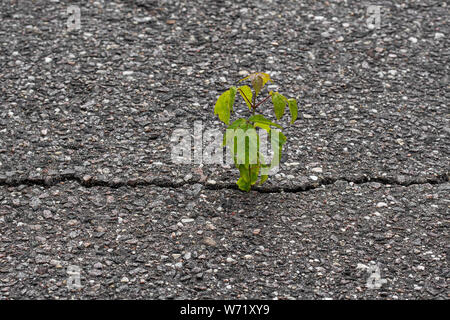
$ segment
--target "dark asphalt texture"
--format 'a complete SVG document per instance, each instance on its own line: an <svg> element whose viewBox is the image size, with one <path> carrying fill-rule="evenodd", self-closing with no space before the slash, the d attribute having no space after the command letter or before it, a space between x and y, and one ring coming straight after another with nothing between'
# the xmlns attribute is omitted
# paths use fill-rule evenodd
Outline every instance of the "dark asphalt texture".
<svg viewBox="0 0 450 320"><path fill-rule="evenodd" d="M450 208L449 7L446 1L266 1L190 1L156 0L114 1L3 0L0 4L0 299L87 299L104 298L163 299L249 298L276 299L449 299L449 257L450 249L448 229ZM223 165L174 164L171 159L173 130L185 127L194 135L194 121L201 121L204 129L226 129L212 113L218 95L250 72L268 72L275 83L268 88L299 100L299 119L291 126L287 116L282 122L287 140L280 172L248 195L236 189L237 170ZM67 6L76 4L81 10L81 29L67 31ZM378 289L366 285L369 274L363 266L378 266L383 283ZM80 267L81 289L67 288L68 266ZM368 28L368 6L377 5L381 7L380 28ZM249 115L247 107L241 102L232 118ZM264 115L274 114L266 103Z"/></svg>

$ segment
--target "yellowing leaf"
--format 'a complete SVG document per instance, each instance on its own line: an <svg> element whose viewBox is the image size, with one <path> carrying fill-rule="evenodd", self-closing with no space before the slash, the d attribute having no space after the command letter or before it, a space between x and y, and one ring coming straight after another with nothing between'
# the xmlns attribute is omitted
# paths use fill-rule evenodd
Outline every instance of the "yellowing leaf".
<svg viewBox="0 0 450 320"><path fill-rule="evenodd" d="M238 82L244 81L244 80L248 79L252 80L254 77L259 76L263 79L263 85L265 85L268 81L272 82L271 78L270 80L270 75L266 73L260 72L255 72L257 73L253 73L247 76L242 79L241 78Z"/></svg>
<svg viewBox="0 0 450 320"><path fill-rule="evenodd" d="M240 94L243 98L248 106L249 110L251 110L252 96L252 91L250 87L246 85L239 87L238 90Z"/></svg>
<svg viewBox="0 0 450 320"><path fill-rule="evenodd" d="M262 73L262 72L258 74L262 77L263 81L263 85L265 85L268 81L272 82L271 78L270 80L270 75L266 73Z"/></svg>
<svg viewBox="0 0 450 320"><path fill-rule="evenodd" d="M289 123L293 124L297 118L298 114L298 111L297 102L295 99L291 98L292 99L288 99L289 111L290 109L291 117L291 122Z"/></svg>
<svg viewBox="0 0 450 320"><path fill-rule="evenodd" d="M263 86L263 80L261 76L257 75L255 77L251 78L252 85L254 89L255 93L255 96L259 96L258 95L261 90Z"/></svg>
<svg viewBox="0 0 450 320"><path fill-rule="evenodd" d="M246 77L238 81L239 82L248 79L251 81L253 88L255 91L255 95L256 97L268 81L272 82L272 81L269 74L261 72L255 72L257 73L253 73Z"/></svg>
<svg viewBox="0 0 450 320"><path fill-rule="evenodd" d="M214 112L214 114L219 116L219 119L228 125L230 120L231 112L232 111L236 93L236 87L231 87L231 88L223 93L222 94L218 99L215 105Z"/></svg>

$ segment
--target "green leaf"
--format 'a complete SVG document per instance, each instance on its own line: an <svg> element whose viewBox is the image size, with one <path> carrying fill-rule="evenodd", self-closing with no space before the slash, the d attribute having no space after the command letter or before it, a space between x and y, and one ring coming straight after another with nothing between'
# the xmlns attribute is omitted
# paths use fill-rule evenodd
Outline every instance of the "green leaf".
<svg viewBox="0 0 450 320"><path fill-rule="evenodd" d="M250 182L249 170L248 165L240 164L239 167L239 168L241 179L242 177L245 182Z"/></svg>
<svg viewBox="0 0 450 320"><path fill-rule="evenodd" d="M235 86L231 86L229 90L230 92L229 107L230 111L233 111L233 107L235 100L237 89Z"/></svg>
<svg viewBox="0 0 450 320"><path fill-rule="evenodd" d="M233 106L235 99L236 92L237 88L233 86L228 90L223 93L222 94L218 99L215 105L214 112L214 114L219 116L219 119L228 125L229 123L231 112L233 110Z"/></svg>
<svg viewBox="0 0 450 320"><path fill-rule="evenodd" d="M268 125L269 126L273 126L279 128L279 129L283 129L281 126L265 118L264 116L259 114L260 115L255 115L251 116L248 120L255 123L255 125L260 124ZM261 125L260 127L264 129Z"/></svg>
<svg viewBox="0 0 450 320"><path fill-rule="evenodd" d="M292 99L288 99L288 103L291 116L291 122L289 123L293 124L296 120L298 115L298 111L297 102L295 99L291 98Z"/></svg>
<svg viewBox="0 0 450 320"><path fill-rule="evenodd" d="M251 185L255 184L257 182L259 174L260 168L261 167L257 164L250 166L250 171L251 169L249 176L250 174L250 179Z"/></svg>
<svg viewBox="0 0 450 320"><path fill-rule="evenodd" d="M247 120L243 118L240 118L236 120L227 128L230 129L235 129L239 128L246 123Z"/></svg>
<svg viewBox="0 0 450 320"><path fill-rule="evenodd" d="M254 128L259 127L264 130L268 132L269 133L271 129L270 126L270 125L263 123L258 122L254 122Z"/></svg>
<svg viewBox="0 0 450 320"><path fill-rule="evenodd" d="M251 183L244 180L242 179L244 178L239 178L237 182L236 183L241 191L249 192L251 188Z"/></svg>
<svg viewBox="0 0 450 320"><path fill-rule="evenodd" d="M249 192L251 188L251 185L255 184L258 179L260 168L259 164L251 165L249 170L249 166L244 164L239 164L240 177L237 183L238 186L241 190Z"/></svg>
<svg viewBox="0 0 450 320"><path fill-rule="evenodd" d="M244 191L249 191L251 187L251 181L249 173L248 165L240 164L239 166L240 176L241 176L237 182L238 188Z"/></svg>
<svg viewBox="0 0 450 320"><path fill-rule="evenodd" d="M241 95L245 101L250 111L252 109L251 105L252 101L252 91L250 87L246 85L239 87L238 90Z"/></svg>
<svg viewBox="0 0 450 320"><path fill-rule="evenodd" d="M280 120L284 114L285 109L286 105L286 101L284 97L281 94L277 93L273 93L272 96L272 102L274 106L274 108L275 114L277 119Z"/></svg>
<svg viewBox="0 0 450 320"><path fill-rule="evenodd" d="M231 91L227 90L219 97L215 105L214 112L215 115L218 115L220 120L226 124L229 124L230 114L229 102L230 98L230 92Z"/></svg>
<svg viewBox="0 0 450 320"><path fill-rule="evenodd" d="M261 175L261 177L259 185L261 185L268 179L268 175Z"/></svg>

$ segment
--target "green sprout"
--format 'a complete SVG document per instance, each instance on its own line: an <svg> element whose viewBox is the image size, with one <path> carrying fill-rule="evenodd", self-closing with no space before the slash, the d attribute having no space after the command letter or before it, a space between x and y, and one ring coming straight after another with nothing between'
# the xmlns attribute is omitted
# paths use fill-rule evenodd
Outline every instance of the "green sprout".
<svg viewBox="0 0 450 320"><path fill-rule="evenodd" d="M257 103L257 98L263 90L266 83L272 81L268 73L256 72L238 81L239 82L246 80L251 82L252 88L247 85L238 87L234 86L220 95L215 105L214 114L218 116L221 121L228 125L223 141L223 145L228 147L233 158L233 161L240 173L240 177L236 183L241 190L248 192L259 180L260 185L267 180L270 169L279 164L281 160L281 150L286 141L286 137L279 129L283 129L280 125L267 119L261 114L256 113L264 103L271 98L276 119L279 120L283 117L287 105L291 115L291 125L297 118L298 112L297 101L292 98L288 99L278 92L269 91L268 95ZM250 115L247 119L243 118L239 118L230 124L230 120L237 91L240 95L249 109ZM266 131L271 141L272 149L274 154L270 164L265 163L260 143L260 138L256 131L256 127Z"/></svg>

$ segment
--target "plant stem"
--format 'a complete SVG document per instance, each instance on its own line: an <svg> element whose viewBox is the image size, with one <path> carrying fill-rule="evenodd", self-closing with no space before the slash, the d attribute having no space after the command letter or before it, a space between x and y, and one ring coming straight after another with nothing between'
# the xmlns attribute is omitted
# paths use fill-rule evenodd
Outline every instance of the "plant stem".
<svg viewBox="0 0 450 320"><path fill-rule="evenodd" d="M257 94L253 95L252 100L252 115L255 115L256 107L255 103L256 101L256 95ZM249 165L249 176L250 184L251 186L252 178L252 171L250 162ZM250 156L249 154L249 158L250 160ZM250 141L249 142L250 144ZM250 150L250 147L249 148Z"/></svg>
<svg viewBox="0 0 450 320"><path fill-rule="evenodd" d="M255 106L256 95L253 95L252 100L253 100L252 103L252 115L255 115L256 105Z"/></svg>
<svg viewBox="0 0 450 320"><path fill-rule="evenodd" d="M255 108L259 106L269 99L271 96L270 94L269 96L268 96L258 103L255 107Z"/></svg>

